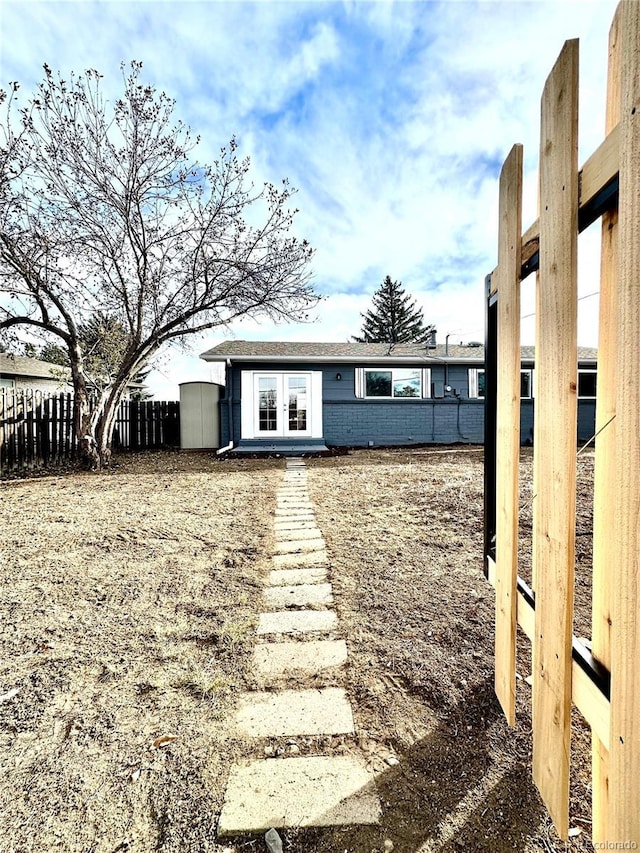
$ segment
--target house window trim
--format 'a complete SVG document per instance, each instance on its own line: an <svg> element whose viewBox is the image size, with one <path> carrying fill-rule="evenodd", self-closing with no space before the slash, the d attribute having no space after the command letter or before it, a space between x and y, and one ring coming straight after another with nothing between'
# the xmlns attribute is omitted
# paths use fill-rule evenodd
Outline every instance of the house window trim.
<svg viewBox="0 0 640 853"><path fill-rule="evenodd" d="M485 368L468 368L468 375L469 398L484 400L484 396L480 396L478 392L479 384L479 374L485 374ZM530 374L530 394L526 396L521 395L520 400L530 400L534 399L535 378L535 368L521 368L520 373L521 381L523 374Z"/></svg>
<svg viewBox="0 0 640 853"><path fill-rule="evenodd" d="M418 366L403 366L397 365L393 367L387 366L371 366L356 368L355 373L355 395L357 398L369 401L413 401L431 398L431 368L422 368ZM416 370L420 372L421 390L420 395L416 397L390 396L366 396L366 372L390 372L392 376L391 382L393 388L393 374L394 370Z"/></svg>

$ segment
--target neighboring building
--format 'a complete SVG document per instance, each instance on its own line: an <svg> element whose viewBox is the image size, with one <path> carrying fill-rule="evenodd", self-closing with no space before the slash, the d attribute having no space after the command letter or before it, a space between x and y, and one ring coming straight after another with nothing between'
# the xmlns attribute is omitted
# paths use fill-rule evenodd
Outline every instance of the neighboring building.
<svg viewBox="0 0 640 853"><path fill-rule="evenodd" d="M40 391L44 393L53 393L71 390L70 369L34 358L3 352L0 355L0 387L19 391L26 389Z"/></svg>
<svg viewBox="0 0 640 853"><path fill-rule="evenodd" d="M226 364L225 396L220 402L221 446L232 443L237 451L302 451L337 446L379 446L433 443L482 443L484 438L484 349L481 344L441 345L227 341L200 355L206 361ZM595 416L596 349L579 349L579 411L578 440L586 440L593 435ZM521 432L523 444L533 439L533 347L522 347L522 407Z"/></svg>
<svg viewBox="0 0 640 853"><path fill-rule="evenodd" d="M51 394L73 391L70 368L29 357L0 352L0 389L4 388L17 391L27 390ZM147 389L143 382L130 382L127 387L123 396L124 401L130 399L130 395L135 392L143 392Z"/></svg>

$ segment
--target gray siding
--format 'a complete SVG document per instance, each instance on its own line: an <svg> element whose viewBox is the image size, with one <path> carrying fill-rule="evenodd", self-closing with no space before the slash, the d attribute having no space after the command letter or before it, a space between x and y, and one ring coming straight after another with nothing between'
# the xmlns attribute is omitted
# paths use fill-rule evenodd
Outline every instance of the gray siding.
<svg viewBox="0 0 640 853"><path fill-rule="evenodd" d="M403 445L430 443L453 443L460 442L483 443L484 406L482 401L444 399L440 400L354 400L350 402L326 401L323 406L324 439L327 444L338 446Z"/></svg>
<svg viewBox="0 0 640 853"><path fill-rule="evenodd" d="M320 365L307 363L277 364L244 363L233 365L231 386L232 396L233 437L229 429L229 408L227 396L220 401L221 445L226 446L232 438L236 445L240 440L240 377L242 369L265 372L321 370L323 375L323 427L325 444L336 446L405 445L429 443L482 443L484 439L484 400L469 399L468 371L473 365L420 364L415 366L431 366L431 381L451 385L452 391L443 398L388 400L364 400L355 398L355 366L336 363ZM593 436L595 419L595 401L583 400L578 403L578 440L582 442ZM523 400L521 410L521 440L523 444L533 442L533 400Z"/></svg>

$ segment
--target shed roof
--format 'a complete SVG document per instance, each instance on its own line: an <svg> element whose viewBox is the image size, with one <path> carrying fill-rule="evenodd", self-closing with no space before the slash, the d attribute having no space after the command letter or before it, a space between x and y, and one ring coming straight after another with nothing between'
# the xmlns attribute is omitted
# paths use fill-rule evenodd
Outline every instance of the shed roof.
<svg viewBox="0 0 640 853"><path fill-rule="evenodd" d="M229 340L215 346L200 355L206 361L265 361L274 362L299 361L320 362L324 361L367 362L384 360L388 362L421 361L484 364L484 345L478 344L438 345L434 347L416 344L364 343L352 342L302 342ZM580 347L577 355L580 361L597 361L597 349ZM521 352L523 361L534 361L535 347L523 346Z"/></svg>

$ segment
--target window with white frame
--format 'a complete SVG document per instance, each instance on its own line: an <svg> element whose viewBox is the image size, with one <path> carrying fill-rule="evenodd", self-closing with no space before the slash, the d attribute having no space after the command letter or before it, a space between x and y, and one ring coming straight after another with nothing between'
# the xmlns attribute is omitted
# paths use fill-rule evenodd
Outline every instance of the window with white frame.
<svg viewBox="0 0 640 853"><path fill-rule="evenodd" d="M408 368L379 368L356 368L356 397L368 399L415 399L430 397L431 387L431 372L429 368L412 367Z"/></svg>
<svg viewBox="0 0 640 853"><path fill-rule="evenodd" d="M469 398L485 398L485 373L484 369L470 368L468 372L469 394Z"/></svg>
<svg viewBox="0 0 640 853"><path fill-rule="evenodd" d="M595 399L597 390L597 370L581 369L578 372L578 398L587 399Z"/></svg>
<svg viewBox="0 0 640 853"><path fill-rule="evenodd" d="M484 369L470 368L468 373L469 387L469 398L485 398L485 373ZM520 395L521 399L529 399L533 398L533 375L534 371L531 369L522 369L520 372Z"/></svg>
<svg viewBox="0 0 640 853"><path fill-rule="evenodd" d="M533 369L522 369L520 373L520 395L521 399L529 399L533 398Z"/></svg>

